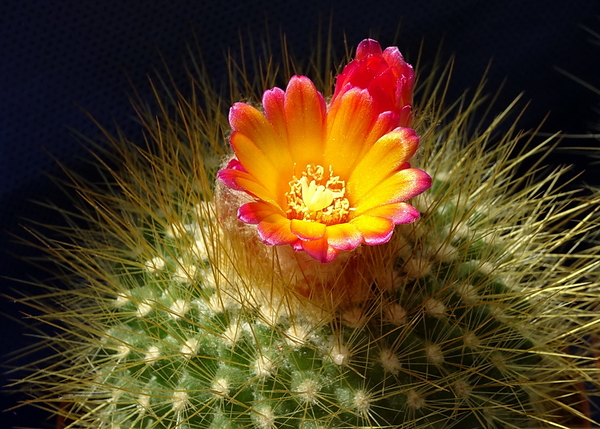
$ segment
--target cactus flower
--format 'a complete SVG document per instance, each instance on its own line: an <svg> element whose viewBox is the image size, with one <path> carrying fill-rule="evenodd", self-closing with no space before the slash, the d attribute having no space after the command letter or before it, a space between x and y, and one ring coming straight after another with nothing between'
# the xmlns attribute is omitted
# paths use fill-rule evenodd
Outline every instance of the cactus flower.
<svg viewBox="0 0 600 429"><path fill-rule="evenodd" d="M230 111L229 120L232 130L230 140L235 156L217 176L230 188L244 192L254 199L238 208L238 219L244 223L257 225L259 238L268 245L290 245L321 262L331 262L342 251L351 251L361 244L374 245L385 243L391 238L395 225L412 222L419 217L419 212L405 201L430 188L431 179L424 171L411 167L408 162L418 148L419 138L408 125L412 84L412 70L403 60L396 48L388 48L382 53L376 41L367 40L360 43L357 59L348 64L338 79L335 93L329 105L310 79L303 76L292 76L286 89L274 88L265 92L262 101L264 113L246 103L235 103Z"/></svg>

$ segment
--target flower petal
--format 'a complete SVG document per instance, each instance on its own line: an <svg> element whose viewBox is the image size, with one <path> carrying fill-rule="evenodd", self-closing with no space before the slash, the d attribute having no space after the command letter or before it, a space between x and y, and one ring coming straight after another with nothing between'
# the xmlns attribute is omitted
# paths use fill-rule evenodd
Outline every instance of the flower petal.
<svg viewBox="0 0 600 429"><path fill-rule="evenodd" d="M397 119L394 112L387 111L380 114L377 118L375 123L369 132L367 137L365 146L369 149L376 141L386 134L390 132L395 128L395 124ZM362 160L362 155L357 158Z"/></svg>
<svg viewBox="0 0 600 429"><path fill-rule="evenodd" d="M278 245L293 244L300 241L290 230L290 221L285 217L278 214L272 214L259 223L257 228L259 236L263 242L269 245Z"/></svg>
<svg viewBox="0 0 600 429"><path fill-rule="evenodd" d="M287 128L288 146L294 163L299 170L294 172L299 176L308 164L321 164L323 153L323 147L326 113L326 106L324 98L316 89L312 81L304 76L292 76L286 90L284 105Z"/></svg>
<svg viewBox="0 0 600 429"><path fill-rule="evenodd" d="M291 232L299 238L303 240L316 240L321 239L325 235L326 229L326 225L319 222L300 220L294 218L291 222Z"/></svg>
<svg viewBox="0 0 600 429"><path fill-rule="evenodd" d="M364 58L369 55L381 55L382 51L379 42L373 39L365 39L360 42L357 48L355 58L356 60L360 60Z"/></svg>
<svg viewBox="0 0 600 429"><path fill-rule="evenodd" d="M353 206L357 208L354 213L354 217L358 217L362 215L367 211L376 207L405 201L423 192L431 186L431 178L428 174L421 170L413 168L406 168L395 173L374 187L370 192L362 193L360 199L352 201Z"/></svg>
<svg viewBox="0 0 600 429"><path fill-rule="evenodd" d="M362 159L375 143L380 138L394 129L397 122L397 115L393 112L388 111L382 113L378 116L365 139L361 149L357 151L356 158L357 162Z"/></svg>
<svg viewBox="0 0 600 429"><path fill-rule="evenodd" d="M257 198L271 203L278 204L271 192L259 183L257 183L255 178L248 173L240 170L230 169L223 169L218 172L217 177L221 180L228 186L233 189L242 190L251 195Z"/></svg>
<svg viewBox="0 0 600 429"><path fill-rule="evenodd" d="M243 222L249 224L257 224L267 217L272 215L274 213L281 212L271 204L266 203L262 201L252 202L244 204L238 209L238 219Z"/></svg>
<svg viewBox="0 0 600 429"><path fill-rule="evenodd" d="M329 226L328 225L326 230L327 240L330 246L339 250L352 250L357 247L364 240L362 235L355 225L348 223L343 223Z"/></svg>
<svg viewBox="0 0 600 429"><path fill-rule="evenodd" d="M279 208L271 204L260 201L243 204L238 210L238 219L243 222L249 224L258 224L257 228L259 236L264 243L271 245L275 245L292 244L300 240L290 231L290 221Z"/></svg>
<svg viewBox="0 0 600 429"><path fill-rule="evenodd" d="M389 204L373 208L363 213L363 216L374 216L388 219L392 221L395 225L411 223L418 219L420 215L417 209L409 204L400 202L402 203L397 203Z"/></svg>
<svg viewBox="0 0 600 429"><path fill-rule="evenodd" d="M238 132L244 135L256 145L274 165L279 166L289 164L291 167L291 158L288 148L281 136L266 117L254 107L244 103L235 103L230 110L229 115L229 121L234 133Z"/></svg>
<svg viewBox="0 0 600 429"><path fill-rule="evenodd" d="M224 169L217 171L217 178L225 183L229 187L239 191L243 191L243 188L242 188L236 184L235 179L237 176L230 174L229 170L239 171L247 173L243 167L237 159L233 158L227 165Z"/></svg>
<svg viewBox="0 0 600 429"><path fill-rule="evenodd" d="M368 216L362 215L350 221L363 235L363 242L369 245L376 245L385 243L391 238L394 229L394 225L392 221L388 219L374 216Z"/></svg>
<svg viewBox="0 0 600 429"><path fill-rule="evenodd" d="M283 142L285 142L287 147L287 126L285 114L285 92L279 88L274 88L266 91L263 95L262 101L266 118L271 124L274 130L279 136Z"/></svg>
<svg viewBox="0 0 600 429"><path fill-rule="evenodd" d="M249 174L254 177L257 182L270 191L273 196L281 195L283 190L280 185L282 181L282 171L276 166L279 164L273 164L261 149L252 140L242 133L235 131L230 138L230 143L240 163Z"/></svg>
<svg viewBox="0 0 600 429"><path fill-rule="evenodd" d="M398 102L397 97L397 90L396 86L398 82L396 75L392 69L388 69L380 74L372 78L367 87L374 100L376 112L392 111L396 111L400 106L397 105Z"/></svg>
<svg viewBox="0 0 600 429"><path fill-rule="evenodd" d="M403 106L412 104L412 99L415 76L413 67L405 61L402 55L397 47L389 47L384 50L382 55L386 62L392 66L396 73L398 79L399 99L398 106Z"/></svg>
<svg viewBox="0 0 600 429"><path fill-rule="evenodd" d="M404 106L398 111L397 119L397 123L401 126L409 126L412 122L413 115L412 108L412 104L408 104Z"/></svg>
<svg viewBox="0 0 600 429"><path fill-rule="evenodd" d="M408 128L396 128L396 129L380 138L361 159L349 177L347 184L348 197L352 205L368 194L384 180L399 169L416 151L418 147L419 139L413 130Z"/></svg>
<svg viewBox="0 0 600 429"><path fill-rule="evenodd" d="M363 152L363 147L377 116L373 109L373 103L368 91L357 88L353 88L334 101L327 116L327 134L325 146L325 164L332 166L334 173L344 180L348 177L358 158L359 154Z"/></svg>
<svg viewBox="0 0 600 429"><path fill-rule="evenodd" d="M328 244L327 240L324 236L322 239L310 241L301 241L302 248L313 258L320 262L327 263L332 261L336 258L340 251L334 248Z"/></svg>

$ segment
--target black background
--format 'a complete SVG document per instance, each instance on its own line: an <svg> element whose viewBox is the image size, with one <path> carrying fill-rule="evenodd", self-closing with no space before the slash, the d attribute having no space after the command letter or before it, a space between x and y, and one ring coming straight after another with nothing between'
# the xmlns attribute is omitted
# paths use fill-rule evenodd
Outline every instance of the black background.
<svg viewBox="0 0 600 429"><path fill-rule="evenodd" d="M250 44L258 44L265 36L277 39L282 31L296 57L309 57L320 23L326 30L331 19L334 47L343 53L344 36L352 47L367 36L376 36L383 46L391 44L400 25L398 45L409 61L415 59L423 40L425 57L432 60L442 39L444 56L457 55L451 95L456 96L466 88L476 86L489 62L493 58L488 78L490 93L507 79L498 107L505 105L523 90L531 104L521 123L524 129L534 128L550 112L543 131L592 132L595 124L600 125L600 116L594 109L600 97L556 70L557 66L600 88L600 48L585 27L600 33L599 5L593 0L514 0L492 1L471 0L341 1L155 1L151 0L99 1L6 0L0 4L0 230L0 247L7 252L0 254L0 276L24 278L41 274L10 253L32 256L35 252L15 244L10 234L24 235L19 224L26 218L58 223L56 216L37 207L30 201L46 199L60 202L65 200L45 175L60 174L54 156L71 169L82 170L83 160L91 158L84 147L74 139L71 128L93 138L100 133L81 109L88 111L101 123L110 128L113 121L133 137L137 131L128 97L132 94L129 79L145 98L151 99L146 77L166 64L183 86L186 81L184 64L189 57L188 46L199 46L212 79L219 83L225 74L224 52L228 49L239 56L239 34ZM54 422L40 420L44 415L28 408L0 413L0 427L53 427ZM13 319L2 319L0 342L7 353L32 341L24 335L25 329ZM588 170L580 181L598 183L597 171L587 158L562 152L550 162L569 162ZM2 312L18 319L25 308L2 298ZM1 279L0 286L2 293L25 288L9 279ZM7 395L2 404L5 409L19 398ZM582 141L566 139L564 145L580 145ZM2 378L5 384L13 375Z"/></svg>

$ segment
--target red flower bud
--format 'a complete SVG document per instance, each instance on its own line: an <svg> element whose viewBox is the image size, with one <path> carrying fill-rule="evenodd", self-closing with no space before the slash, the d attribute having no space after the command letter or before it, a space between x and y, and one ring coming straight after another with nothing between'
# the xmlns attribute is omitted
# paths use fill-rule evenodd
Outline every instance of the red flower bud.
<svg viewBox="0 0 600 429"><path fill-rule="evenodd" d="M379 114L389 110L394 116L394 126L410 127L412 118L411 109L414 80L414 72L412 66L405 62L403 57L397 47L388 47L383 52L379 43L371 39L365 39L358 46L355 58L349 63L337 77L335 91L332 99L332 103L349 90L356 87L367 90L373 99L375 108Z"/></svg>

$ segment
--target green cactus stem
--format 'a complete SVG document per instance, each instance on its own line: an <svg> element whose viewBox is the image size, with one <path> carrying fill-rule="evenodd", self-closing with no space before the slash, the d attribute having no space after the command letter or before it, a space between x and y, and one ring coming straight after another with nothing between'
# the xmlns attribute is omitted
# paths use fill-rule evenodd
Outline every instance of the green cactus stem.
<svg viewBox="0 0 600 429"><path fill-rule="evenodd" d="M452 109L444 110L440 76L430 75L423 83L415 120L422 148L416 164L434 177L432 189L412 202L423 214L417 223L398 227L391 242L380 246L359 248L336 265L308 265L296 254L248 240L242 227L224 225L218 219L223 208L214 202L214 174L225 151L223 134L228 127L224 111L202 79L198 89L207 107L177 95L178 109L161 102L164 114L157 118L142 110L140 116L148 137L148 148L137 148L122 138L107 136L113 144L113 156L124 168L114 172L100 162L96 164L111 177L108 193L76 177L72 178L86 205L75 216L87 219L90 229L76 228L59 241L34 231L37 242L60 267L69 289L37 298L32 305L46 310L39 320L62 329L64 333L44 339L56 350L55 360L37 368L17 384L36 395L29 403L50 409L64 418L64 427L105 429L432 428L501 428L564 427L591 419L578 407L591 395L598 395L598 372L587 336L599 332L600 317L593 307L600 298L596 277L600 259L596 250L580 250L578 245L598 226L591 209L599 202L598 196L581 196L565 188L566 170L523 174L517 169L526 160L544 159L553 141L534 142L533 134L517 133L515 124L504 125L512 105L481 129L471 127L478 106L484 101L479 88L471 101L464 97ZM580 388L585 381L594 387L586 392ZM337 291L353 291L340 298Z"/></svg>

